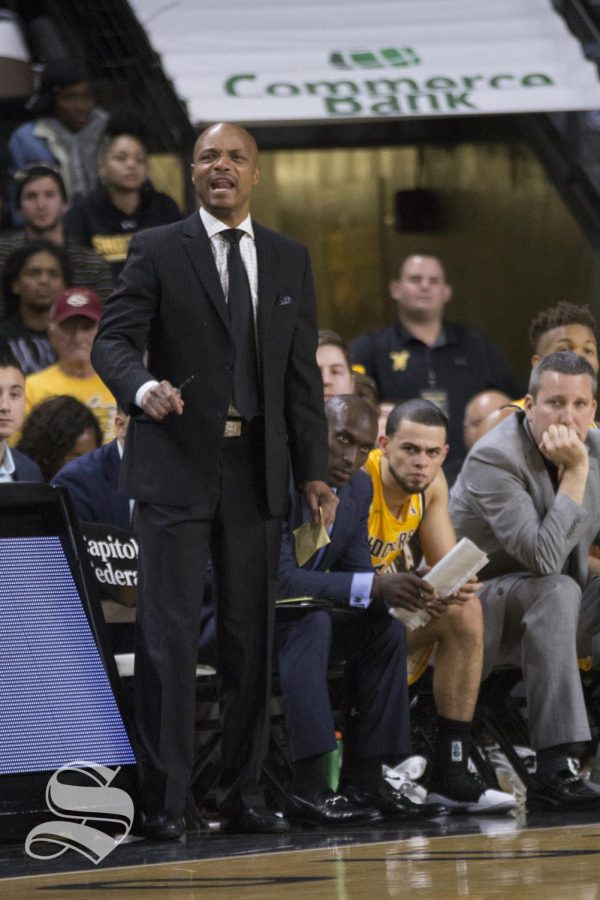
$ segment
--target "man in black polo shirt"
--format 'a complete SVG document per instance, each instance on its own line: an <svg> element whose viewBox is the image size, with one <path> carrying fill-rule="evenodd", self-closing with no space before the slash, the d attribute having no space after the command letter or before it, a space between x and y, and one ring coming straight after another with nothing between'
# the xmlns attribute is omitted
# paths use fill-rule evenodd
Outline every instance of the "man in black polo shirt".
<svg viewBox="0 0 600 900"><path fill-rule="evenodd" d="M382 400L400 401L418 397L432 401L442 408L450 422L449 439L450 449L446 463L459 461L465 454L462 431L463 413L468 400L482 390L493 388L504 391L510 396L518 396L519 385L499 351L480 331L444 321L444 308L451 298L452 290L446 279L443 263L436 257L429 255L411 255L400 264L398 277L390 282L389 290L398 307L398 321L392 326L359 336L351 344L352 359L358 371L364 371L376 381Z"/></svg>

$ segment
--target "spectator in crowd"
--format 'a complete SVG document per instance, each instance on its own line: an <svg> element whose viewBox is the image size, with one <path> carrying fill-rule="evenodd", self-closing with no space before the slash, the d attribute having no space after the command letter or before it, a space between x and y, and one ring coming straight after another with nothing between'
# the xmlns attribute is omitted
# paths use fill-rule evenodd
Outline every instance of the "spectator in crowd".
<svg viewBox="0 0 600 900"><path fill-rule="evenodd" d="M260 779L268 726L272 626L282 517L287 494L288 461L317 525L321 514L326 527L333 523L337 499L326 482L326 432L321 381L315 358L317 339L310 260L306 248L255 223L250 216L251 194L260 177L256 142L243 127L220 122L201 133L194 148L192 174L200 209L182 222L134 234L117 291L108 300L93 351L93 363L127 412L132 412L123 459L122 486L136 500L140 553L140 583L136 637L135 705L137 732L142 746L141 831L147 838L175 840L185 832L184 810L192 772L195 707L195 678L202 597L210 552L216 589L217 670L222 700L222 765L218 801L225 831L248 833L288 832L288 822L267 808Z"/></svg>
<svg viewBox="0 0 600 900"><path fill-rule="evenodd" d="M380 441L381 447L371 452L365 466L373 484L373 496L368 519L368 534L372 564L378 573L393 572L412 567L408 547L411 538L417 536L427 566L433 566L451 550L456 541L448 510L448 489L441 466L448 451L446 417L436 405L426 400L416 399L396 405L388 417L385 436ZM513 796L486 787L468 768L470 732L481 677L483 634L481 607L476 593L480 585L474 578L454 596L447 599L445 611L408 633L409 681L414 683L426 668L435 645L433 689L438 716L436 741L430 774L429 799L450 808L475 813L513 809L515 802Z"/></svg>
<svg viewBox="0 0 600 900"><path fill-rule="evenodd" d="M596 408L596 376L588 361L571 351L559 351L546 356L533 369L523 411L516 412L476 443L465 463L451 497L451 515L458 535L472 538L490 559L481 596L485 625L484 677L497 665L520 666L526 691L530 738L537 755L536 773L528 785L527 800L529 808L562 809L600 808L600 796L585 785L578 775L578 757L591 737L576 656L591 657L600 629L600 578L589 579L588 553L597 535L600 504L600 435L591 428Z"/></svg>
<svg viewBox="0 0 600 900"><path fill-rule="evenodd" d="M477 441L493 428L516 411L521 408L517 401L512 401L509 405L505 405L491 412L480 421L474 434L473 439L473 444ZM454 474L453 484L456 476L460 468L458 467Z"/></svg>
<svg viewBox="0 0 600 900"><path fill-rule="evenodd" d="M67 290L60 294L52 307L49 326L49 337L58 361L47 368L28 376L26 384L26 414L48 397L67 394L74 397L89 407L97 418L106 444L114 438L114 420L116 412L116 401L93 367L91 361L91 350L101 316L102 303L98 295L91 291L76 287Z"/></svg>
<svg viewBox="0 0 600 900"><path fill-rule="evenodd" d="M325 400L340 394L355 393L367 400L374 409L378 410L378 395L376 386L372 379L361 373L357 373L352 370L348 345L337 332L327 329L320 329L319 334L317 356L317 362L323 379Z"/></svg>
<svg viewBox="0 0 600 900"><path fill-rule="evenodd" d="M487 390L478 393L468 402L465 408L463 427L463 437L466 450L470 450L477 438L477 433L482 421L491 413L511 404L511 399L507 394L496 390Z"/></svg>
<svg viewBox="0 0 600 900"><path fill-rule="evenodd" d="M13 251L6 260L2 275L2 290L4 301L4 317L0 324L0 347L8 348L18 361L26 375L40 370L52 364L56 358L48 336L48 327L52 305L60 294L71 284L71 273L68 259L63 249L48 241L33 241Z"/></svg>
<svg viewBox="0 0 600 900"><path fill-rule="evenodd" d="M102 433L97 419L89 408L71 396L58 396L46 400L34 408L25 421L17 447L19 451L27 455L39 466L45 482L50 482L56 473L69 461L88 453L102 445Z"/></svg>
<svg viewBox="0 0 600 900"><path fill-rule="evenodd" d="M5 230L10 228L12 224L6 205L5 198L6 188L1 179L0 180L0 233Z"/></svg>
<svg viewBox="0 0 600 900"><path fill-rule="evenodd" d="M370 376L363 372L358 372L354 371L355 387L355 393L364 399L379 413L379 393L376 385L374 381Z"/></svg>
<svg viewBox="0 0 600 900"><path fill-rule="evenodd" d="M326 329L320 329L318 335L317 361L323 381L325 401L336 395L354 393L355 383L354 374L351 368L349 351L346 343L336 332Z"/></svg>
<svg viewBox="0 0 600 900"><path fill-rule="evenodd" d="M325 403L329 429L329 483L338 493L339 503L330 543L299 565L294 533L310 516L300 494L293 489L284 531L279 571L279 597L307 596L337 601L340 610L317 608L302 613L284 608L277 609L275 643L288 741L294 772L292 791L287 801L288 816L316 825L341 825L375 821L381 817L406 819L439 814L441 808L420 806L393 789L383 778L382 767L385 758L404 756L410 752L410 728L406 674L406 642L404 625L389 615L390 608L401 607L411 610L438 606L432 587L416 575L403 573L375 575L371 565L366 525L372 491L368 476L361 470L377 434L377 414L363 399L353 395L337 395ZM336 746L336 735L328 687L329 662L345 660L343 696L345 705L343 767L339 793L328 787L326 757Z"/></svg>
<svg viewBox="0 0 600 900"><path fill-rule="evenodd" d="M386 432L387 420L389 415L396 404L386 401L379 403L378 435L378 444L381 437L385 436Z"/></svg>
<svg viewBox="0 0 600 900"><path fill-rule="evenodd" d="M65 234L85 246L90 247L111 264L114 277L118 275L124 264L130 239L134 233L152 226L162 225L177 221L182 217L174 200L165 194L155 190L148 179L146 142L144 126L132 117L116 116L109 121L101 152L99 171L101 186L88 195L77 198L65 217Z"/></svg>
<svg viewBox="0 0 600 900"><path fill-rule="evenodd" d="M397 304L398 321L392 326L362 335L351 343L351 353L355 368L360 367L375 380L382 400L401 401L418 397L432 401L442 409L448 418L450 449L446 464L464 458L462 425L466 403L477 392L492 388L501 390L512 396L518 395L519 387L506 362L491 341L479 331L444 320L444 310L452 295L441 260L429 254L408 256L399 266L398 276L389 283L390 294Z"/></svg>
<svg viewBox="0 0 600 900"><path fill-rule="evenodd" d="M25 227L9 236L0 239L0 272L11 252L29 242L39 240L48 240L62 247L69 261L73 283L93 290L104 299L110 294L114 286L111 269L108 263L91 250L69 239L65 239L63 231L63 218L66 208L66 190L59 172L44 164L37 164L15 174L17 207L23 218Z"/></svg>
<svg viewBox="0 0 600 900"><path fill-rule="evenodd" d="M117 491L121 459L127 427L128 418L122 410L117 409L114 426L116 436L114 440L70 461L58 471L51 481L53 485L66 488L69 492L76 514L81 521L114 525L120 528L129 529L131 524L131 511L129 499Z"/></svg>
<svg viewBox="0 0 600 900"><path fill-rule="evenodd" d="M18 361L11 354L0 351L0 483L24 481L43 482L43 476L38 465L18 450L9 447L8 441L22 426L25 413L25 377Z"/></svg>
<svg viewBox="0 0 600 900"><path fill-rule="evenodd" d="M48 60L42 71L39 90L27 104L29 113L39 118L19 126L9 137L8 148L12 159L11 174L33 164L45 163L59 170L70 201L76 194L86 194L94 188L98 181L98 149L109 115L94 105L94 95L83 65L75 59L65 58ZM14 224L21 225L20 219L16 215Z"/></svg>
<svg viewBox="0 0 600 900"><path fill-rule="evenodd" d="M28 165L44 163L59 169L70 201L76 194L89 192L96 186L98 177L98 149L108 117L107 113L95 106L94 94L82 64L73 58L60 58L47 61L42 71L39 90L28 103L28 111L37 118L18 127L10 136L8 146L12 162L11 171L24 170Z"/></svg>

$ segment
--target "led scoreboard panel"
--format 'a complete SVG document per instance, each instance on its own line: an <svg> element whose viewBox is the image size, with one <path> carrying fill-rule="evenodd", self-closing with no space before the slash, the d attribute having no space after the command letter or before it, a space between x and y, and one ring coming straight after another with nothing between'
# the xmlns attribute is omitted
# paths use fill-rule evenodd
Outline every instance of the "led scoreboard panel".
<svg viewBox="0 0 600 900"><path fill-rule="evenodd" d="M0 774L53 770L74 759L83 759L105 764L129 764L135 761L106 670L96 643L59 536L0 538L0 751Z"/></svg>
<svg viewBox="0 0 600 900"><path fill-rule="evenodd" d="M119 780L132 776L135 756L118 702L119 682L109 647L100 605L94 594L85 544L66 492L44 484L0 483L0 840L12 836L45 811L45 787L51 772L77 760L108 767L120 767Z"/></svg>

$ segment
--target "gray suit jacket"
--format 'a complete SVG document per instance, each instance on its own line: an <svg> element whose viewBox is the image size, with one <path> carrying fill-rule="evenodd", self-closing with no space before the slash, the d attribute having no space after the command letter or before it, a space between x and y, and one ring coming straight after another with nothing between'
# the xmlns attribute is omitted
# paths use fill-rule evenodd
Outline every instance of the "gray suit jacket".
<svg viewBox="0 0 600 900"><path fill-rule="evenodd" d="M457 535L468 537L490 556L490 564L479 574L484 580L512 573L528 572L535 576L558 574L565 571L565 565L572 551L568 572L583 589L588 577L588 553L600 530L600 431L590 431L586 439L591 463L582 506L555 491L543 458L529 432L524 413L520 412L511 416L481 439L470 452L451 493L450 512Z"/></svg>

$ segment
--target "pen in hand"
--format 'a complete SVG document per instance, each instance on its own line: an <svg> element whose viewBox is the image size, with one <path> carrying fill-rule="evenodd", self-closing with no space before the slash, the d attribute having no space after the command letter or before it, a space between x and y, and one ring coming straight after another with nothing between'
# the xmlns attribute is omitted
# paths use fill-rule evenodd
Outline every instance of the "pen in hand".
<svg viewBox="0 0 600 900"><path fill-rule="evenodd" d="M160 421L172 413L179 415L183 414L184 401L181 395L182 390L196 378L193 373L176 388L166 380L154 386L143 395L142 402L142 414L139 418L143 421Z"/></svg>
<svg viewBox="0 0 600 900"><path fill-rule="evenodd" d="M177 389L179 393L181 393L183 389L195 379L195 375L193 374L187 378L181 383Z"/></svg>

